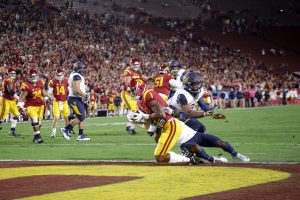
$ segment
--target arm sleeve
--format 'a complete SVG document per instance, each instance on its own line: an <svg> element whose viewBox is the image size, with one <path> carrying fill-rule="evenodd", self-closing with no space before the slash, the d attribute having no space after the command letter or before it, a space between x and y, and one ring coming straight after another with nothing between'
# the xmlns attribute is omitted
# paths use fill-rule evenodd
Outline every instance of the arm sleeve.
<svg viewBox="0 0 300 200"><path fill-rule="evenodd" d="M175 80L176 79L173 79L169 80L169 82L170 86L176 88L180 88L181 86L180 82Z"/></svg>
<svg viewBox="0 0 300 200"><path fill-rule="evenodd" d="M80 76L78 75L74 75L73 77L73 81L75 81L82 80Z"/></svg>
<svg viewBox="0 0 300 200"><path fill-rule="evenodd" d="M213 108L212 108L205 103L203 99L204 98L200 98L197 103L198 103L198 104L201 108L202 110L206 112L207 111L213 110Z"/></svg>

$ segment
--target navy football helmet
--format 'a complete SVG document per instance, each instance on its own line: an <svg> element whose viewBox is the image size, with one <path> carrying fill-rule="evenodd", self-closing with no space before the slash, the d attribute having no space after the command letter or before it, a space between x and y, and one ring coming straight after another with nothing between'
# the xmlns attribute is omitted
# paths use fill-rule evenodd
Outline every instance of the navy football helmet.
<svg viewBox="0 0 300 200"><path fill-rule="evenodd" d="M172 74L175 78L177 75L178 71L180 67L180 65L178 61L174 59L171 59L168 63L171 75Z"/></svg>
<svg viewBox="0 0 300 200"><path fill-rule="evenodd" d="M201 91L202 83L201 78L199 73L192 72L188 72L184 77L183 79L183 83L184 89L194 96L195 98Z"/></svg>
<svg viewBox="0 0 300 200"><path fill-rule="evenodd" d="M73 68L74 72L76 72L82 75L83 75L86 68L83 62L79 61L73 64Z"/></svg>

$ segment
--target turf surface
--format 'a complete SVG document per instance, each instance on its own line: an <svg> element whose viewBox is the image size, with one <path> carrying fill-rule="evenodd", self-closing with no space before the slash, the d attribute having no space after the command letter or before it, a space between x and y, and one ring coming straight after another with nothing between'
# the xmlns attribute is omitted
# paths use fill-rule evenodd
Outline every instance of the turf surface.
<svg viewBox="0 0 300 200"><path fill-rule="evenodd" d="M0 133L0 160L112 160L125 161L129 160L136 161L154 161L153 154L155 146L154 141L148 136L144 130L137 128L138 134L133 136L127 134L125 130L126 117L112 117L108 118L94 118L86 120L86 125L85 132L92 140L88 142L76 142L76 135L72 135L70 142L65 140L57 129L57 137L53 139L49 137L51 132L51 121L43 121L42 130L42 136L45 142L42 144L32 144L32 129L29 123L18 124L17 131L22 136L18 139L8 135L10 126L6 124L3 125L3 129ZM227 120L216 120L209 118L200 120L207 126L207 132L215 135L226 141L230 142L237 151L250 157L252 162L300 162L300 106L285 106L283 107L274 107L247 109L223 110L225 111L219 111L227 116ZM237 162L228 154L219 149L206 148L208 153L214 155L218 155L222 154L232 162ZM173 150L179 152L178 145ZM59 125L62 126L62 120Z"/></svg>

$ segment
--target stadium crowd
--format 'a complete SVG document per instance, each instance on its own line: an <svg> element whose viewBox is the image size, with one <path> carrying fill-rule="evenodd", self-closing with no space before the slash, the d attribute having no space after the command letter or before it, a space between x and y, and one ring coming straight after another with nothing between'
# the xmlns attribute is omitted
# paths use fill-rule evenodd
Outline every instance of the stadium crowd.
<svg viewBox="0 0 300 200"><path fill-rule="evenodd" d="M222 46L212 41L205 40L195 35L194 30L197 26L191 21L185 21L182 25L172 32L172 37L166 37L161 33L151 34L131 27L141 22L131 21L124 16L109 13L99 16L90 17L88 13L70 10L64 11L37 6L19 5L10 5L0 8L0 29L1 41L0 57L1 77L5 78L5 69L11 67L16 70L18 87L26 77L26 73L32 68L36 68L45 80L53 78L57 69L65 69L65 75L70 74L72 64L79 59L85 62L87 69L86 83L89 89L93 89L97 96L99 107L105 109L111 96L119 96L122 87L123 71L128 65L130 58L134 57L141 60L143 73L150 77L157 74L160 66L173 58L177 59L182 68L192 71L199 71L203 79L203 84L207 90L206 102L210 104L219 104L222 108L229 107L250 107L274 104L299 103L299 80L288 72L282 73L274 73L271 68L255 60L251 56L234 49ZM147 21L155 21L153 17L149 16Z"/></svg>

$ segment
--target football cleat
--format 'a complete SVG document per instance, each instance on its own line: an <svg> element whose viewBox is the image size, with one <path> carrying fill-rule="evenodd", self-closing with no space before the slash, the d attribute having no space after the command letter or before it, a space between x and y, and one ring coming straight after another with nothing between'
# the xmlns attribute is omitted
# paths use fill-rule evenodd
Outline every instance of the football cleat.
<svg viewBox="0 0 300 200"><path fill-rule="evenodd" d="M130 129L129 134L134 135L136 135L138 133L134 130L136 129Z"/></svg>
<svg viewBox="0 0 300 200"><path fill-rule="evenodd" d="M213 157L214 159L213 163L227 163L228 161L226 158L222 157Z"/></svg>
<svg viewBox="0 0 300 200"><path fill-rule="evenodd" d="M205 162L198 157L192 154L192 156L190 156L190 162L187 164L192 165L202 164Z"/></svg>
<svg viewBox="0 0 300 200"><path fill-rule="evenodd" d="M9 135L16 137L17 137L21 136L15 132L17 131L11 129L9 132Z"/></svg>
<svg viewBox="0 0 300 200"><path fill-rule="evenodd" d="M195 165L205 163L202 160L193 153L189 152L187 148L185 147L181 147L181 155L186 157L189 158L190 158L190 163L189 161L188 165Z"/></svg>
<svg viewBox="0 0 300 200"><path fill-rule="evenodd" d="M56 137L56 133L52 132L50 138L55 138Z"/></svg>
<svg viewBox="0 0 300 200"><path fill-rule="evenodd" d="M33 142L36 143L40 143L38 144L43 143L43 139L41 138L40 134L36 134L35 136L34 134Z"/></svg>
<svg viewBox="0 0 300 200"><path fill-rule="evenodd" d="M70 140L70 137L68 131L64 128L62 128L60 129L62 134L63 134L63 136L66 140Z"/></svg>
<svg viewBox="0 0 300 200"><path fill-rule="evenodd" d="M83 133L81 136L80 134L77 138L77 141L90 141L90 138L87 138Z"/></svg>
<svg viewBox="0 0 300 200"><path fill-rule="evenodd" d="M241 154L238 153L235 158L238 159L243 162L249 162L250 160L250 158Z"/></svg>

